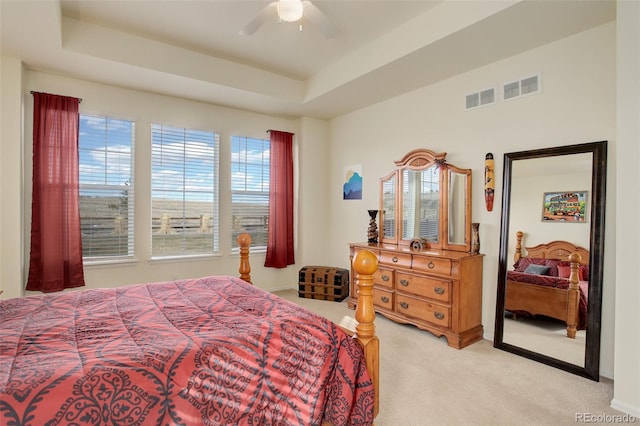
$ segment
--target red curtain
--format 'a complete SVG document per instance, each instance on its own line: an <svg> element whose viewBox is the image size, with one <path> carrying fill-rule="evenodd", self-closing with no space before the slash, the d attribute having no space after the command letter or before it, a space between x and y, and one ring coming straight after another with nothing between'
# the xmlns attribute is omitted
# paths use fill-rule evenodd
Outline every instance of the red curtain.
<svg viewBox="0 0 640 426"><path fill-rule="evenodd" d="M268 267L282 268L294 263L293 188L293 133L270 130L270 186L268 239L265 266Z"/></svg>
<svg viewBox="0 0 640 426"><path fill-rule="evenodd" d="M47 292L61 291L65 288L84 286L79 205L79 164L78 151L79 99L42 93L34 93L33 156L33 178L30 263L27 290Z"/></svg>

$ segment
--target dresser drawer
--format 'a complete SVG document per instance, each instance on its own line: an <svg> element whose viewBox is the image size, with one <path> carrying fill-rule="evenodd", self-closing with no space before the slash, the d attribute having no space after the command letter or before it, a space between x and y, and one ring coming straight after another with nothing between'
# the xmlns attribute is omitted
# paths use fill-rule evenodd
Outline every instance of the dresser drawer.
<svg viewBox="0 0 640 426"><path fill-rule="evenodd" d="M393 310L393 292L375 287L373 289L373 301L374 305L389 310Z"/></svg>
<svg viewBox="0 0 640 426"><path fill-rule="evenodd" d="M391 252L381 251L379 259L380 263L386 264L394 267L398 267L411 268L411 254L407 253Z"/></svg>
<svg viewBox="0 0 640 426"><path fill-rule="evenodd" d="M395 272L393 270L384 268L380 266L374 274L373 278L374 284L392 289L393 288L394 276Z"/></svg>
<svg viewBox="0 0 640 426"><path fill-rule="evenodd" d="M452 285L450 281L436 279L426 276L421 276L400 272L398 272L396 279L396 289L399 291L406 292L436 300L440 302L449 303L451 302L451 291Z"/></svg>
<svg viewBox="0 0 640 426"><path fill-rule="evenodd" d="M446 328L450 328L450 310L448 307L433 303L413 297L397 293L395 293L396 303L395 305L397 313L426 321Z"/></svg>
<svg viewBox="0 0 640 426"><path fill-rule="evenodd" d="M414 256L412 265L414 269L424 271L441 275L451 275L452 271L452 263L450 259L433 257L421 256Z"/></svg>

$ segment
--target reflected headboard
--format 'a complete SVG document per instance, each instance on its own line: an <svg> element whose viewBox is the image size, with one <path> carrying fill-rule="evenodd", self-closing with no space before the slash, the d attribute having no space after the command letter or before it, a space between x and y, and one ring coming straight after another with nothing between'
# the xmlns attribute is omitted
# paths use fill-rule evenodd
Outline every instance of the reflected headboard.
<svg viewBox="0 0 640 426"><path fill-rule="evenodd" d="M524 233L522 231L518 231L515 236L517 237L514 258L515 263L522 257L537 258L556 259L567 261L570 254L576 252L581 255L581 265L589 265L589 250L566 241L557 240L547 243L525 248L527 255L523 257L522 250L522 241Z"/></svg>

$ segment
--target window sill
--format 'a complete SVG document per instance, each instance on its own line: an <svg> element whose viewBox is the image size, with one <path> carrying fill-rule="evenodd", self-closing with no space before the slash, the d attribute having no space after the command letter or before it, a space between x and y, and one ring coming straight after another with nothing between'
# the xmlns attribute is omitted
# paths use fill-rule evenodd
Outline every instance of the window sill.
<svg viewBox="0 0 640 426"><path fill-rule="evenodd" d="M88 268L107 267L113 267L129 265L138 263L138 260L134 258L127 259L115 259L93 260L83 260L83 266Z"/></svg>
<svg viewBox="0 0 640 426"><path fill-rule="evenodd" d="M201 261L206 260L219 258L223 257L219 254L206 254L202 255L176 256L151 257L149 260L149 263L162 263L185 262Z"/></svg>

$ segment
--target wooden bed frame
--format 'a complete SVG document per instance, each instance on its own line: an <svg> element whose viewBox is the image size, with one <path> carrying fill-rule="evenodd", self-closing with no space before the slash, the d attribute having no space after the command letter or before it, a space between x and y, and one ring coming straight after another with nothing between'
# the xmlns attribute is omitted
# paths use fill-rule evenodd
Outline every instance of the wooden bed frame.
<svg viewBox="0 0 640 426"><path fill-rule="evenodd" d="M375 389L374 410L374 418L379 413L379 340L375 333L375 314L373 302L373 275L378 267L377 256L368 250L360 250L353 260L353 267L356 272L355 279L358 285L359 296L355 314L357 324L355 333L343 327L338 326L359 341L363 348L368 372L371 377ZM240 278L251 284L249 253L249 247L251 243L251 238L249 234L244 233L239 235L237 239L240 249L240 263L239 270Z"/></svg>
<svg viewBox="0 0 640 426"><path fill-rule="evenodd" d="M505 310L512 311L526 311L532 314L543 315L563 321L567 324L567 337L575 338L579 316L579 304L580 300L579 285L579 265L588 265L589 259L589 250L566 241L557 240L545 244L541 244L531 247L525 247L527 255L526 257L533 258L558 259L571 262L571 270L568 289L564 289L506 280L505 305ZM514 258L514 263L523 258L522 247L523 232L518 230Z"/></svg>

